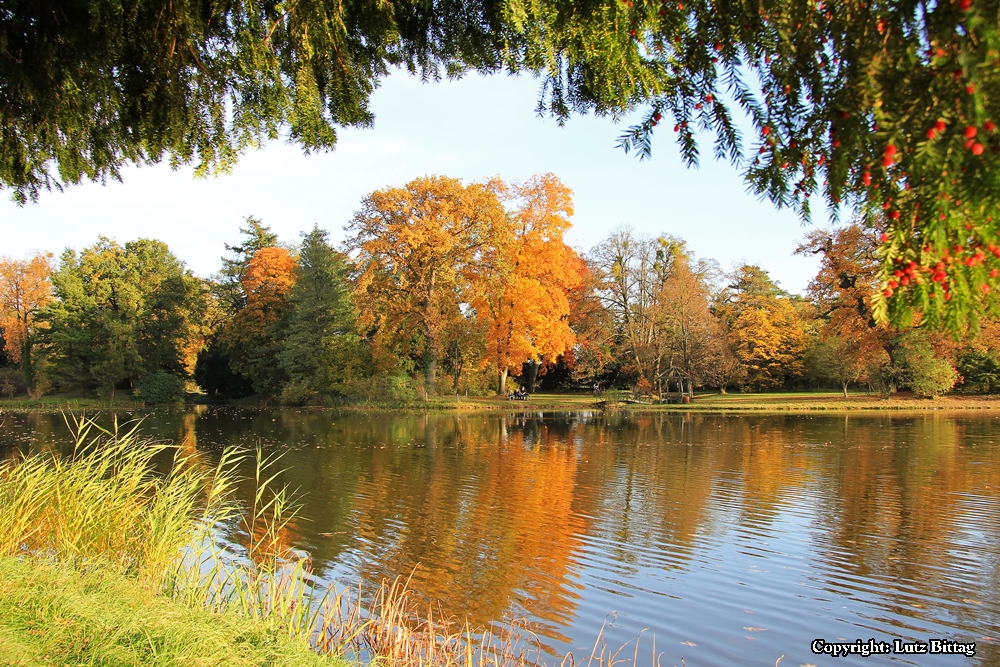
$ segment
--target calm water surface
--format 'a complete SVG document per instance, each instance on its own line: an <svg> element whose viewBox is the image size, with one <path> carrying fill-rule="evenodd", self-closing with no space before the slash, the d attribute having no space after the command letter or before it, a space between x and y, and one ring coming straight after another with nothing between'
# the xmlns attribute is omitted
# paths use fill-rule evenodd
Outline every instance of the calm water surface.
<svg viewBox="0 0 1000 667"><path fill-rule="evenodd" d="M772 665L784 654L781 665L1000 665L1000 443L1000 415L721 416L666 414L401 414L349 415L311 410L244 410L200 407L196 410L148 414L143 430L216 459L226 446L284 451L285 481L304 493L302 517L283 537L291 545L311 552L316 572L325 580L374 581L416 570L410 587L420 596L478 624L510 616L529 617L548 649L585 657L610 612L609 643L624 643L646 628L654 632L662 665ZM832 657L812 655L810 643L818 637L828 641L945 639L976 643L976 655ZM6 414L0 425L0 455L64 444L68 435L60 415Z"/></svg>

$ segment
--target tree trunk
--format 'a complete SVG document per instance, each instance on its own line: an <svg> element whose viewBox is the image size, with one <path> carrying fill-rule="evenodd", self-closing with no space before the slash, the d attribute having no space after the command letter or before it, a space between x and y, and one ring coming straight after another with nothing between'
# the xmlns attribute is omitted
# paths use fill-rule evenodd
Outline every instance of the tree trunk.
<svg viewBox="0 0 1000 667"><path fill-rule="evenodd" d="M437 357L430 345L425 353L425 395L431 396L436 394L436 379Z"/></svg>
<svg viewBox="0 0 1000 667"><path fill-rule="evenodd" d="M842 382L843 394L845 399L848 398L848 384L846 381Z"/></svg>
<svg viewBox="0 0 1000 667"><path fill-rule="evenodd" d="M526 384L527 392L530 393L534 393L538 370L540 364L536 360L527 362Z"/></svg>
<svg viewBox="0 0 1000 667"><path fill-rule="evenodd" d="M31 346L29 337L26 333L21 355L22 371L28 393L30 397L34 391L34 376L31 359Z"/></svg>
<svg viewBox="0 0 1000 667"><path fill-rule="evenodd" d="M506 384L508 373L508 369L504 368L499 372L498 377L498 394L503 395L506 393Z"/></svg>

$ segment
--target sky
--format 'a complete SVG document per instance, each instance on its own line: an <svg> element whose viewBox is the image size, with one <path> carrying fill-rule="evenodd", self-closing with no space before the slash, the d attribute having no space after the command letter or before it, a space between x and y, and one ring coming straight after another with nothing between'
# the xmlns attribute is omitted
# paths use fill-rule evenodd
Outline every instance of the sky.
<svg viewBox="0 0 1000 667"><path fill-rule="evenodd" d="M38 202L19 207L7 198L0 199L0 255L22 258L35 251L48 251L58 255L66 246L79 249L94 243L101 234L123 242L141 237L160 239L198 275L206 277L218 271L225 244L240 241L239 228L248 215L258 217L286 242L294 242L315 224L329 231L332 242L343 240L343 230L367 193L390 186L400 186L421 175L444 175L472 182L498 176L508 181L524 180L536 173L553 172L574 191L575 216L566 242L585 253L616 228L629 226L637 233L653 236L667 233L684 239L697 258L715 258L726 271L744 262L760 265L789 292L802 293L819 266L815 258L792 255L808 229L792 210L780 210L748 193L736 168L711 158L711 143L703 136L701 166L696 169L685 168L674 145L672 128L664 122L654 139L652 160L642 161L616 147L616 140L634 120L576 116L561 127L552 119L535 114L539 82L531 77L470 76L461 80L425 83L398 72L386 79L372 97L375 125L369 129L342 128L335 151L308 155L295 146L277 140L245 155L231 174L197 179L189 167L174 171L164 164L123 169L123 182L88 183L42 194ZM827 223L821 212L812 225Z"/></svg>

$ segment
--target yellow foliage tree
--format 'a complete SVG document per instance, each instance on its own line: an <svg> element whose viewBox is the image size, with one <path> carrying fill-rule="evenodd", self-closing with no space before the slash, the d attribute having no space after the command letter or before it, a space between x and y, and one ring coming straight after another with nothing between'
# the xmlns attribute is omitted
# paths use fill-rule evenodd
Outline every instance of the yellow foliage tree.
<svg viewBox="0 0 1000 667"><path fill-rule="evenodd" d="M359 325L371 332L375 359L386 358L386 349L422 358L426 391L434 394L438 361L443 352L447 330L456 318L463 317L472 295L472 284L496 255L492 250L507 233L506 215L493 184L474 183L467 186L455 178L430 176L416 179L402 187L379 190L366 197L347 230L354 233L347 243L357 263L356 298L360 313Z"/></svg>
<svg viewBox="0 0 1000 667"><path fill-rule="evenodd" d="M735 354L746 370L748 386L758 391L777 388L803 372L802 358L805 347L805 337L801 318L794 304L771 280L765 271L755 266L742 266L732 275L732 283L727 290L727 298L716 309L730 326L730 340Z"/></svg>
<svg viewBox="0 0 1000 667"><path fill-rule="evenodd" d="M475 305L477 316L487 323L486 360L498 370L498 393L504 393L508 371L520 368L524 362L551 362L571 348L576 340L570 324L570 292L581 285L586 269L581 257L563 241L563 234L571 225L569 217L573 214L572 191L552 173L535 176L526 182L502 187L501 193L513 207L508 216L510 232L499 238L492 272L481 277Z"/></svg>

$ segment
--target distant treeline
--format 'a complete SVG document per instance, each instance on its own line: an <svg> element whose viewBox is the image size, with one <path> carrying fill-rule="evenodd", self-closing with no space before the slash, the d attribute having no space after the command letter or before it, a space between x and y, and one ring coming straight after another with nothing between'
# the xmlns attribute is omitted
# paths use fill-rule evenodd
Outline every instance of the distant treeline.
<svg viewBox="0 0 1000 667"><path fill-rule="evenodd" d="M0 260L0 394L57 392L111 397L123 391L150 403L177 401L196 386L210 396L228 399L252 396L294 404L411 400L429 395L504 393L511 375L525 388L625 388L644 395L658 395L678 378L689 378L691 387L750 391L853 386L886 393L902 388L931 396L957 387L990 392L1000 379L1000 327L991 319L957 337L918 326L891 328L874 322L870 299L880 284L876 252L882 230L854 224L808 233L798 253L820 255L821 266L805 297L787 294L759 266L743 265L725 273L714 260L694 258L683 240L666 234L651 239L621 227L584 255L563 242L573 212L571 191L550 173L520 183L488 182L467 184L447 177L427 177L368 195L346 228L348 235L341 248L331 246L326 232L315 227L294 244L279 240L269 227L250 216L213 277L198 279L161 241L142 239L121 245L104 237L82 251L66 250L56 264L50 255ZM902 285L929 279L912 266L900 265L893 280Z"/></svg>

